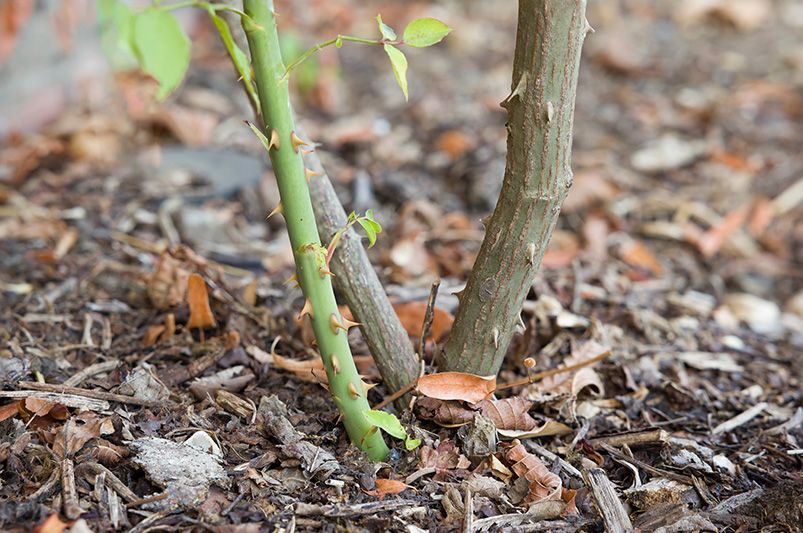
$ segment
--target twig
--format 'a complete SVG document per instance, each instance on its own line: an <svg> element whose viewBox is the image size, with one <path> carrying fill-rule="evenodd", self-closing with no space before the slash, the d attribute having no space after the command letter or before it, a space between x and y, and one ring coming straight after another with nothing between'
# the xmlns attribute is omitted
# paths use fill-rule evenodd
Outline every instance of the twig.
<svg viewBox="0 0 803 533"><path fill-rule="evenodd" d="M77 519L83 512L79 504L77 490L75 484L74 465L72 459L66 458L61 461L61 478L63 505L64 515L71 520Z"/></svg>
<svg viewBox="0 0 803 533"><path fill-rule="evenodd" d="M64 394L60 394L52 392L43 392L32 390L22 390L20 391L0 391L0 398L15 398L19 399L34 398L61 404L68 407L93 411L105 411L109 410L110 406L109 402L76 395Z"/></svg>
<svg viewBox="0 0 803 533"><path fill-rule="evenodd" d="M599 446L613 456L633 464L646 471L650 472L651 474L668 478L690 486L694 486L694 483L691 477L660 469L652 466L644 462L623 453L609 445L603 443Z"/></svg>
<svg viewBox="0 0 803 533"><path fill-rule="evenodd" d="M462 531L465 533L472 533L473 531L474 512L473 507L473 501L472 494L470 488L465 488L464 505L464 510L465 514L462 526Z"/></svg>
<svg viewBox="0 0 803 533"><path fill-rule="evenodd" d="M54 468L46 482L28 497L27 501L32 502L36 502L49 496L53 492L54 492L60 480L60 468Z"/></svg>
<svg viewBox="0 0 803 533"><path fill-rule="evenodd" d="M131 501L125 506L128 508L138 507L142 505L159 501L167 499L169 495L168 491L155 495Z"/></svg>
<svg viewBox="0 0 803 533"><path fill-rule="evenodd" d="M63 385L70 387L77 387L85 380L95 375L111 371L118 367L120 364L120 360L111 360L105 362L97 363L83 369L64 381Z"/></svg>
<svg viewBox="0 0 803 533"><path fill-rule="evenodd" d="M558 374L574 371L579 369L596 363L606 358L611 354L610 349L590 359L570 366L558 367L533 374L523 379L499 386L495 390L497 391L533 383Z"/></svg>
<svg viewBox="0 0 803 533"><path fill-rule="evenodd" d="M432 323L434 319L434 308L441 280L439 278L433 282L431 287L428 301L419 341L419 345L418 354L419 358L423 359L426 340L429 335Z"/></svg>
<svg viewBox="0 0 803 533"><path fill-rule="evenodd" d="M108 486L128 502L136 501L140 498L130 489L113 473L101 464L93 462L80 463L76 468L76 472L83 475L85 471L97 475L105 475L105 481Z"/></svg>
<svg viewBox="0 0 803 533"><path fill-rule="evenodd" d="M722 423L715 427L711 433L715 435L731 431L736 428L749 422L763 411L768 405L766 402L760 402L749 409Z"/></svg>
<svg viewBox="0 0 803 533"><path fill-rule="evenodd" d="M613 533L628 532L633 531L633 527L628 515L622 503L616 493L613 485L603 470L599 468L594 468L584 472L584 476L587 484L590 488L595 500L599 511L605 524L605 530Z"/></svg>
<svg viewBox="0 0 803 533"><path fill-rule="evenodd" d="M423 360L421 360L421 370L418 376L412 381L394 393L387 397L373 408L375 410L380 410L396 400L414 389L417 385L419 379L424 374L425 364Z"/></svg>
<svg viewBox="0 0 803 533"><path fill-rule="evenodd" d="M162 404L162 401L146 400L130 396L100 391L62 385L63 384L53 384L33 382L20 382L19 385L26 388L37 391L60 393L113 402L144 406L154 406Z"/></svg>

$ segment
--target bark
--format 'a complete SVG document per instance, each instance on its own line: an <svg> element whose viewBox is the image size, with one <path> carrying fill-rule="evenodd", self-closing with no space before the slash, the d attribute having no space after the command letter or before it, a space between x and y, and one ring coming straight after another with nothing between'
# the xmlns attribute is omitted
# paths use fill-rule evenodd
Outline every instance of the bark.
<svg viewBox="0 0 803 533"><path fill-rule="evenodd" d="M360 236L351 228L343 236L336 249L329 267L335 275L334 282L357 321L389 393L393 393L410 384L418 375L419 364L408 335L397 316L368 257ZM313 152L305 157L307 167L323 175L311 179L310 188L316 220L323 242L329 242L334 234L347 224L347 216L340 203L336 193L317 156ZM406 404L406 395L395 402L402 409Z"/></svg>
<svg viewBox="0 0 803 533"><path fill-rule="evenodd" d="M571 160L572 129L576 88L582 44L586 33L591 29L585 18L586 0L520 0L511 94L502 104L508 111L508 135L506 167L502 190L495 209L486 225L486 235L461 300L451 334L444 347L441 362L441 369L487 375L498 373L519 319L522 304L531 286L572 181Z"/></svg>

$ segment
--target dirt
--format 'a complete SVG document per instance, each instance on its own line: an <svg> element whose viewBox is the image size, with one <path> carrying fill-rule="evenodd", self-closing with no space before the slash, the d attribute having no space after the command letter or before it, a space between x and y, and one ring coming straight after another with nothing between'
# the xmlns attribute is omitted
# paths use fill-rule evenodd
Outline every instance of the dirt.
<svg viewBox="0 0 803 533"><path fill-rule="evenodd" d="M574 185L523 313L525 332L515 338L497 383L502 385L604 353L594 365L499 391L499 398L519 398L509 414L428 399L425 406L396 413L421 446L409 452L399 440L385 463L372 463L348 441L333 402L312 371L315 351L309 329L296 320L304 298L284 282L294 270L281 217L264 218L278 202L277 187L256 140L242 123L251 113L209 24L186 14L195 47L190 75L178 93L165 104L143 105L153 85L141 74L96 72L82 81L55 74L71 98L45 108L46 94L34 91L17 107L41 111L31 129L10 114L0 131L17 130L0 147L0 526L5 531L97 531L425 530L612 531L612 508L641 530L801 531L803 292L803 44L803 14L795 1L711 2L707 13L695 2L621 1L592 4L575 111ZM350 45L320 53L314 84L300 87L295 108L349 211L373 208L385 229L370 254L415 343L431 283L441 278L436 338L425 344L426 372L436 372L437 354L482 237L481 219L493 208L504 170L505 116L498 104L509 94L516 13L512 2L309 2L278 3L284 31L311 45L338 32L373 36L376 12L397 29L414 16L436 15L455 29L441 46L409 53L411 100L406 104L380 49ZM193 272L205 280L215 326L189 330L186 281ZM369 359L360 370L377 384L367 395L374 406L389 394ZM85 40L94 35L90 15L84 13L70 61L80 60ZM611 482L613 500L606 500L587 480L596 468ZM504 435L506 421L533 425L517 446ZM294 371L278 366L271 353L306 363ZM369 355L358 331L349 335L355 355ZM437 425L427 410L468 425ZM142 450L176 450L172 462ZM11 94L21 94L11 75L2 81Z"/></svg>

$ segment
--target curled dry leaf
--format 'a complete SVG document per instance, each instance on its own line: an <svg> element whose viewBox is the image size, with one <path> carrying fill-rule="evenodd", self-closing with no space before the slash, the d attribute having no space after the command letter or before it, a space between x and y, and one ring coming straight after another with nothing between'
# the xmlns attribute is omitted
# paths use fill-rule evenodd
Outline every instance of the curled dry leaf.
<svg viewBox="0 0 803 533"><path fill-rule="evenodd" d="M583 389L587 387L594 387L597 395L604 393L604 387L599 376L590 365L579 369L575 372L563 372L544 378L538 388L542 391L575 396ZM582 363L609 351L609 348L593 341L589 341L573 351L572 355L565 359L563 366L571 366Z"/></svg>
<svg viewBox="0 0 803 533"><path fill-rule="evenodd" d="M147 292L152 304L158 309L166 309L180 305L184 301L187 285L187 280L190 272L183 267L181 261L177 259L168 251L163 251L159 257L154 272L150 275L147 285Z"/></svg>
<svg viewBox="0 0 803 533"><path fill-rule="evenodd" d="M74 455L83 448L84 445L91 440L105 433L113 432L113 427L108 424L104 424L106 418L101 418L94 413L86 412L70 419L56 432L53 442L53 452L60 458L66 458Z"/></svg>
<svg viewBox="0 0 803 533"><path fill-rule="evenodd" d="M528 451L518 440L514 440L506 453L506 459L512 464L511 468L515 474L526 479L529 483L529 492L525 499L525 503L533 503L550 500L560 500L562 492L562 482L559 476L551 472L542 461Z"/></svg>
<svg viewBox="0 0 803 533"><path fill-rule="evenodd" d="M492 420L498 429L509 430L529 430L535 427L537 423L528 413L534 402L521 397L514 397L498 400L487 400L480 403L480 410L484 416Z"/></svg>
<svg viewBox="0 0 803 533"><path fill-rule="evenodd" d="M417 301L397 304L394 304L393 307L403 326L409 335L418 338L421 334L422 327L426 313L427 302ZM430 339L437 341L441 340L445 334L450 331L454 320L453 315L447 311L436 306L433 311L433 320L430 332Z"/></svg>
<svg viewBox="0 0 803 533"><path fill-rule="evenodd" d="M462 454L453 441L447 439L442 441L436 449L429 446L422 447L420 454L419 468L436 468L436 475L433 477L436 481L443 480L448 473L453 470L463 470L467 469L471 466L471 462Z"/></svg>
<svg viewBox="0 0 803 533"><path fill-rule="evenodd" d="M203 329L215 327L216 323L210 307L206 284L203 278L197 274L191 274L188 279L187 284L187 300L190 310L190 316L187 325L187 329Z"/></svg>
<svg viewBox="0 0 803 533"><path fill-rule="evenodd" d="M375 483L377 489L369 491L364 491L369 495L377 497L379 500L383 500L386 495L393 494L397 494L412 487L400 481L391 479L377 479Z"/></svg>
<svg viewBox="0 0 803 533"><path fill-rule="evenodd" d="M416 389L423 396L444 400L460 400L472 403L478 403L490 396L496 388L496 376L480 376L472 374L457 372L444 372L422 376L419 380Z"/></svg>

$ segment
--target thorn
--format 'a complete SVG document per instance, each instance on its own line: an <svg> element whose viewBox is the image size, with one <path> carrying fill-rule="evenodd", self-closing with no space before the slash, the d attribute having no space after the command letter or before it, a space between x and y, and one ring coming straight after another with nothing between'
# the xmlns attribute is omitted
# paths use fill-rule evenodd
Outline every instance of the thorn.
<svg viewBox="0 0 803 533"><path fill-rule="evenodd" d="M461 301L465 291L465 288L458 291L452 293L452 294L457 297L458 301Z"/></svg>
<svg viewBox="0 0 803 533"><path fill-rule="evenodd" d="M535 264L536 245L532 242L528 244L528 262L531 266Z"/></svg>
<svg viewBox="0 0 803 533"><path fill-rule="evenodd" d="M487 231L487 227L491 219L491 215L488 215L488 216L481 218L480 221L483 226Z"/></svg>
<svg viewBox="0 0 803 533"><path fill-rule="evenodd" d="M269 220L272 216L279 214L283 214L283 204L280 202L269 214L265 220Z"/></svg>
<svg viewBox="0 0 803 533"><path fill-rule="evenodd" d="M297 273L296 275L295 273L292 275L283 282L283 284L298 283Z"/></svg>
<svg viewBox="0 0 803 533"><path fill-rule="evenodd" d="M332 353L330 357L332 366L333 372L336 375L340 373L340 368L339 361L336 354Z"/></svg>
<svg viewBox="0 0 803 533"><path fill-rule="evenodd" d="M358 391L356 387L353 382L349 382L348 387L348 391L352 399L355 400L360 396Z"/></svg>
<svg viewBox="0 0 803 533"><path fill-rule="evenodd" d="M316 151L313 149L302 149L301 151L302 155L308 155Z"/></svg>
<svg viewBox="0 0 803 533"><path fill-rule="evenodd" d="M497 350L499 347L499 333L500 335L498 328L494 328L493 331L493 335L494 345Z"/></svg>
<svg viewBox="0 0 803 533"><path fill-rule="evenodd" d="M356 322L354 322L343 317L342 319L343 323L344 326L348 329L355 326L360 326L363 324Z"/></svg>
<svg viewBox="0 0 803 533"><path fill-rule="evenodd" d="M297 136L295 132L291 132L291 141L293 148L293 150L297 153L300 146L306 146L309 144L307 143Z"/></svg>
<svg viewBox="0 0 803 533"><path fill-rule="evenodd" d="M334 273L330 271L328 267L323 267L323 266L319 268L319 270L321 277L328 275L335 277Z"/></svg>
<svg viewBox="0 0 803 533"><path fill-rule="evenodd" d="M278 132L274 127L271 131L271 134L268 149L275 148L276 150L280 150L280 140Z"/></svg>
<svg viewBox="0 0 803 533"><path fill-rule="evenodd" d="M361 381L362 387L365 395L368 391L377 386L377 384L376 383L368 384L363 381Z"/></svg>
<svg viewBox="0 0 803 533"><path fill-rule="evenodd" d="M315 177L322 176L322 173L315 171L312 170L308 168L305 168L305 176L308 183L310 182L312 177Z"/></svg>
<svg viewBox="0 0 803 533"><path fill-rule="evenodd" d="M517 319L516 330L518 334L522 334L526 331L526 327L524 322L520 313L519 313L517 317Z"/></svg>
<svg viewBox="0 0 803 533"><path fill-rule="evenodd" d="M306 297L304 305L301 311L298 316L297 320L300 322L305 315L309 315L311 319L314 318L314 313L312 304L310 299Z"/></svg>
<svg viewBox="0 0 803 533"><path fill-rule="evenodd" d="M585 21L585 29L586 33L595 33L595 29L591 26L587 19Z"/></svg>
<svg viewBox="0 0 803 533"><path fill-rule="evenodd" d="M552 120L554 116L554 106L551 101L548 101L546 107L546 122L549 124Z"/></svg>
<svg viewBox="0 0 803 533"><path fill-rule="evenodd" d="M334 334L338 334L338 328L348 332L348 330L344 325L340 323L335 313L332 313L330 317L330 326Z"/></svg>

